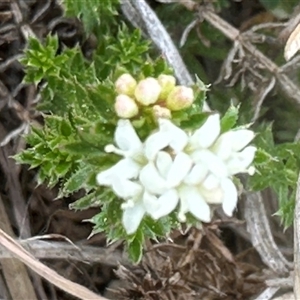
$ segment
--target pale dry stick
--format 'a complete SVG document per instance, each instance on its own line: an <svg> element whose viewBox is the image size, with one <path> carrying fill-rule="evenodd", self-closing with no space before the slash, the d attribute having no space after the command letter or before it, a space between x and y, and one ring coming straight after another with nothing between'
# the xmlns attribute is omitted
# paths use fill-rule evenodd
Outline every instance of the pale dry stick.
<svg viewBox="0 0 300 300"><path fill-rule="evenodd" d="M299 174L297 182L296 201L294 216L294 293L295 299L300 299L300 174Z"/></svg>
<svg viewBox="0 0 300 300"><path fill-rule="evenodd" d="M178 51L166 30L158 18L155 13L144 0L138 0L140 1L133 0L129 0L133 6L139 14L143 20L149 36L154 43L162 52L171 66L177 65L176 69L174 68L175 74L181 84L186 85L192 85L194 82L185 65Z"/></svg>
<svg viewBox="0 0 300 300"><path fill-rule="evenodd" d="M287 23L286 27L283 29L279 35L279 40L280 40L284 43L285 43L290 35L294 30L296 27L300 22L300 5L297 5L294 10L291 17Z"/></svg>
<svg viewBox="0 0 300 300"><path fill-rule="evenodd" d="M294 277L290 276L286 278L278 278L266 280L265 283L268 285L266 286L273 287L288 288L292 288L293 286L293 278Z"/></svg>
<svg viewBox="0 0 300 300"><path fill-rule="evenodd" d="M138 26L142 31L146 30L147 34L153 42L166 58L170 65L174 70L175 75L180 83L180 84L185 85L193 85L194 81L191 76L186 67L180 55L178 50L174 44L168 33L154 12L147 3L143 0L135 1L137 0L123 0L121 1L123 13L134 26ZM210 109L206 102L204 104L203 111L210 111Z"/></svg>
<svg viewBox="0 0 300 300"><path fill-rule="evenodd" d="M17 258L29 267L38 274L51 283L62 290L80 299L85 300L108 300L101 296L94 293L86 288L63 277L56 272L40 262L27 251L19 244L2 230L0 228L0 244L7 249L12 252L15 256Z"/></svg>
<svg viewBox="0 0 300 300"><path fill-rule="evenodd" d="M279 291L280 287L267 287L259 296L254 299L257 300L267 300L272 299L273 296Z"/></svg>
<svg viewBox="0 0 300 300"><path fill-rule="evenodd" d="M17 0L11 0L11 9L13 13L15 21L19 26L20 24L20 28L24 38L27 40L31 37L35 37L36 39L36 35L35 34L28 24L22 24L23 20L22 10L20 8L19 4Z"/></svg>
<svg viewBox="0 0 300 300"><path fill-rule="evenodd" d="M65 242L48 241L38 240L14 240L17 242L35 257L39 259L57 259L78 261L90 263L100 263L111 266L115 267L119 265L120 263L124 265L129 264L129 262L127 258L123 256L122 252L118 250L114 250L98 247L80 244L76 244L74 246ZM12 258L13 254L8 250L0 245L0 259Z"/></svg>
<svg viewBox="0 0 300 300"><path fill-rule="evenodd" d="M146 38L147 36L147 30L145 26L145 24L143 20L139 14L136 10L132 5L129 0L121 0L121 9L123 14L132 25L136 28L140 29L142 33Z"/></svg>
<svg viewBox="0 0 300 300"><path fill-rule="evenodd" d="M247 224L247 229L251 236L252 243L253 245L260 255L264 263L273 271L279 275L287 275L289 271L293 269L293 264L287 261L278 248L273 238L268 219L265 210L262 196L260 192L250 192L246 194L247 198L245 202L245 217Z"/></svg>
<svg viewBox="0 0 300 300"><path fill-rule="evenodd" d="M276 81L274 77L270 77L272 78L267 82L263 83L259 86L259 90L255 97L254 103L255 103L254 113L252 118L251 121L253 123L256 121L259 116L260 111L263 103L266 97L273 89L275 85Z"/></svg>
<svg viewBox="0 0 300 300"><path fill-rule="evenodd" d="M10 259L2 259L0 260L2 271L4 277L12 299L20 299L25 298L33 300L37 299L34 289L26 268L24 264L15 258L11 257ZM10 224L10 220L7 215L1 196L0 199L0 228L13 237L13 231Z"/></svg>

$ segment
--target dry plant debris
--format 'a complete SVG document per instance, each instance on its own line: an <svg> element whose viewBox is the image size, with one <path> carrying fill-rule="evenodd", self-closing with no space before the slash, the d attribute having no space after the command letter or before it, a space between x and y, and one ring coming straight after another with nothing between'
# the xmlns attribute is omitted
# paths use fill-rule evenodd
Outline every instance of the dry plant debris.
<svg viewBox="0 0 300 300"><path fill-rule="evenodd" d="M184 300L201 299L249 299L259 291L265 287L263 276L257 276L260 270L247 263L242 263L237 260L219 238L217 226L206 227L202 230L192 230L183 243L164 243L156 245L150 247L140 266L124 268L124 266L120 266L116 273L118 277L127 282L127 287L117 290L113 293L117 299L143 299L147 300L170 299L180 299Z"/></svg>

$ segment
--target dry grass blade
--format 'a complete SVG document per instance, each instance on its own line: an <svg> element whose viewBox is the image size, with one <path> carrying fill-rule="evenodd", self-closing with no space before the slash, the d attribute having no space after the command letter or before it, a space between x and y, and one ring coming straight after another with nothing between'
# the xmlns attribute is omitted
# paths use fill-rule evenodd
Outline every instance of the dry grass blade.
<svg viewBox="0 0 300 300"><path fill-rule="evenodd" d="M34 257L2 230L0 228L0 244L12 252L16 257L33 270L38 274L59 288L68 293L78 298L85 300L107 300L107 299L96 294L84 287L78 284L66 279L34 258Z"/></svg>
<svg viewBox="0 0 300 300"><path fill-rule="evenodd" d="M33 286L25 266L22 262L15 258L11 258L9 259L1 259L2 272L5 279L6 284L12 298L13 299L18 299L26 297L27 299L31 299L33 300L37 299ZM2 200L0 196L0 228L4 230L8 234L12 236L13 235L13 231L10 224L10 220L7 215L7 214ZM15 275L18 274L18 276Z"/></svg>
<svg viewBox="0 0 300 300"><path fill-rule="evenodd" d="M284 56L287 61L291 59L300 49L300 23L299 23L289 37L286 43L284 51Z"/></svg>

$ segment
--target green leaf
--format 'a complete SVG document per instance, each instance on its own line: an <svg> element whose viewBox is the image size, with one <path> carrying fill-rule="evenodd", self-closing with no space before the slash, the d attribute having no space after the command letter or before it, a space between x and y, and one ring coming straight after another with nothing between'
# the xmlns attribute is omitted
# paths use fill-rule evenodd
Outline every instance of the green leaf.
<svg viewBox="0 0 300 300"><path fill-rule="evenodd" d="M277 159L279 158L274 157L262 148L258 148L256 152L256 153L254 161L255 166L265 165L271 162L271 161L276 162L280 161Z"/></svg>
<svg viewBox="0 0 300 300"><path fill-rule="evenodd" d="M92 167L89 165L82 166L82 165L77 168L77 169L68 179L64 184L64 185L62 190L65 195L67 195L74 192L79 190L79 189L83 188L85 183L90 175L92 171Z"/></svg>
<svg viewBox="0 0 300 300"><path fill-rule="evenodd" d="M162 218L158 220L153 220L152 218L148 217L144 217L143 224L145 228L148 236L152 239L157 240L157 237L163 237L167 235L165 234L168 234L170 230L169 221L167 217L166 218Z"/></svg>
<svg viewBox="0 0 300 300"><path fill-rule="evenodd" d="M86 195L81 198L70 204L69 205L69 209L80 210L84 210L89 208L92 206L94 206L94 204L97 200L97 195L96 191L94 191Z"/></svg>
<svg viewBox="0 0 300 300"><path fill-rule="evenodd" d="M189 116L187 120L184 120L180 122L180 127L183 129L189 129L194 130L200 128L203 124L207 118L207 114L205 113L200 112ZM176 115L176 118L181 119L183 119L183 117L177 117L182 113L184 113L184 111L183 111Z"/></svg>
<svg viewBox="0 0 300 300"><path fill-rule="evenodd" d="M129 243L128 241L128 251L129 259L136 263L140 262L141 258L142 258L143 250L144 236L142 230L138 230L135 234L133 238Z"/></svg>
<svg viewBox="0 0 300 300"><path fill-rule="evenodd" d="M76 142L65 143L60 149L69 153L70 154L78 156L87 156L91 157L95 156L99 156L103 155L103 151L101 151L101 149L95 147L88 143L79 141L74 141Z"/></svg>
<svg viewBox="0 0 300 300"><path fill-rule="evenodd" d="M68 137L72 134L72 128L70 123L65 119L63 119L62 121L61 119L59 131L63 136Z"/></svg>
<svg viewBox="0 0 300 300"><path fill-rule="evenodd" d="M65 7L67 16L77 17L81 18L85 27L85 30L89 33L97 26L99 26L101 22L102 16L112 17L117 14L117 7L118 1L114 0L84 0L86 1L78 0L63 0L64 6Z"/></svg>
<svg viewBox="0 0 300 300"><path fill-rule="evenodd" d="M230 130L231 129L235 126L238 119L239 107L234 107L236 106L231 105L221 120L221 132L225 132Z"/></svg>
<svg viewBox="0 0 300 300"><path fill-rule="evenodd" d="M66 175L72 166L74 164L70 161L61 161L56 164L55 173L60 177L62 177Z"/></svg>

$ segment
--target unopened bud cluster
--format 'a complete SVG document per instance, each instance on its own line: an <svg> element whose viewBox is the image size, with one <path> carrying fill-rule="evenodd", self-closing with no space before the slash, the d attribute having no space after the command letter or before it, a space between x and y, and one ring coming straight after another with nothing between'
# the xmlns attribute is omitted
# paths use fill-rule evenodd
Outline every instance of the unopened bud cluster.
<svg viewBox="0 0 300 300"><path fill-rule="evenodd" d="M115 100L115 105L114 105L116 113L120 118L128 119L137 116L141 107L144 106L152 107L154 116L157 118L171 118L171 111L178 111L189 107L193 104L194 98L194 93L191 87L176 85L176 80L174 76L161 74L158 78L148 77L137 82L130 74L123 74L116 80L115 85L116 91L118 95Z"/></svg>

